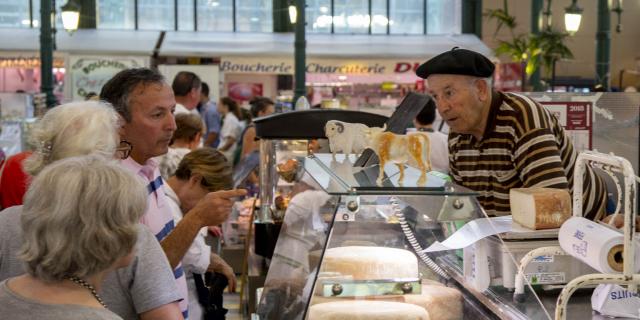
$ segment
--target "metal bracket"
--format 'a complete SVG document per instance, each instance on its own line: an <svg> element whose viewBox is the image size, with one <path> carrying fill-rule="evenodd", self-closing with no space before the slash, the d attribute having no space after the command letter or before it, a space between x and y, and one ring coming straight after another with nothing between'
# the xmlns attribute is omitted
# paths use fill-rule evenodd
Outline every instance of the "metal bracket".
<svg viewBox="0 0 640 320"><path fill-rule="evenodd" d="M388 295L421 294L421 280L417 278L409 278L407 279L395 279L373 280L343 280L331 279L321 280L322 296L327 297L354 297L367 296Z"/></svg>

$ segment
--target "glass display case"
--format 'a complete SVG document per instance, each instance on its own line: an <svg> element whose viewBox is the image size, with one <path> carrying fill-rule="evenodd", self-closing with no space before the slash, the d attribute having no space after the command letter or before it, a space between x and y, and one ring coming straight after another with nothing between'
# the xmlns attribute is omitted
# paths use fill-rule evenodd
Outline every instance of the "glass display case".
<svg viewBox="0 0 640 320"><path fill-rule="evenodd" d="M551 319L558 291L552 280L542 280L540 263L527 270L524 302L513 302L512 274L502 278L506 270L516 270L516 263L522 255L514 250L517 246L507 244L509 235L501 232L501 225L511 219L488 219L471 191L451 183L446 175L429 171L426 185L418 185L419 171L410 167L406 167L404 181L399 181L399 170L394 164L384 167L385 178L382 185L376 185L379 166L353 167L357 157L319 153L300 159L303 168L293 183L291 196L255 316L260 319L369 319L463 319ZM436 243L453 245L444 241L456 231L462 231L465 227L471 238L480 229L491 235L468 246L453 244L454 249L426 253L425 249ZM569 308L569 318L591 318L590 295L576 294ZM536 241L529 243L535 249Z"/></svg>

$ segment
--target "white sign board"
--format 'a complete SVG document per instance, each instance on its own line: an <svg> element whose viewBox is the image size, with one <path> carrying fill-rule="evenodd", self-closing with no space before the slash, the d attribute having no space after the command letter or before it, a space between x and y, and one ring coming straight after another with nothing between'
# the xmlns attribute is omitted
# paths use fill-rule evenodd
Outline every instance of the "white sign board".
<svg viewBox="0 0 640 320"><path fill-rule="evenodd" d="M72 100L82 100L90 92L100 93L103 85L117 73L122 70L129 68L146 67L149 65L149 57L123 56L70 56L70 76L71 96Z"/></svg>

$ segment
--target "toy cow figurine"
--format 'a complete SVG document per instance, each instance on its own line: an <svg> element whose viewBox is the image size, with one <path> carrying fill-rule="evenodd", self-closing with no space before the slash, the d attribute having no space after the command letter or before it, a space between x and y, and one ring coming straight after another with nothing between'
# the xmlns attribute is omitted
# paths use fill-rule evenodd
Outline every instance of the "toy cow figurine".
<svg viewBox="0 0 640 320"><path fill-rule="evenodd" d="M343 152L348 157L351 153L358 154L362 153L369 143L369 127L360 123L349 123L336 120L328 120L325 126L325 134L328 139L334 162L335 160L336 153Z"/></svg>
<svg viewBox="0 0 640 320"><path fill-rule="evenodd" d="M389 132L384 132L378 128L370 128L370 148L379 156L379 175L376 183L381 187L384 175L384 167L386 163L391 162L396 164L400 171L399 184L403 184L404 174L404 164L410 162L420 170L421 175L417 182L418 185L426 185L426 172L431 171L430 152L430 141L429 137L426 133L418 132L412 132L405 135L399 135Z"/></svg>

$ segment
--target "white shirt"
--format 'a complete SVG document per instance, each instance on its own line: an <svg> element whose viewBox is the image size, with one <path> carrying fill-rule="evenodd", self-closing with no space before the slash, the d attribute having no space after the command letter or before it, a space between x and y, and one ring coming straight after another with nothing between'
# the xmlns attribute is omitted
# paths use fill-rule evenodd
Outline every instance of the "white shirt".
<svg viewBox="0 0 640 320"><path fill-rule="evenodd" d="M199 304L197 291L193 277L193 273L204 274L207 270L210 263L211 247L205 244L205 239L207 232L207 227L200 230L182 260L182 265L185 272L188 292L189 302L188 306L189 310L189 317L192 319L202 319L202 306ZM180 201L174 190L170 187L168 183L163 184L165 194L170 201L167 201L168 205L173 213L175 224L179 223L183 216L182 210L180 208Z"/></svg>
<svg viewBox="0 0 640 320"><path fill-rule="evenodd" d="M226 138L231 137L235 139L234 144L226 151L220 151L224 154L228 161L233 161L233 155L237 146L238 141L240 137L242 126L238 119L233 113L229 112L224 118L222 127L220 133L221 139L220 146L224 146Z"/></svg>
<svg viewBox="0 0 640 320"><path fill-rule="evenodd" d="M175 107L174 114L175 115L176 115L180 113L190 113L192 112L183 105L178 103L177 102Z"/></svg>
<svg viewBox="0 0 640 320"><path fill-rule="evenodd" d="M430 139L431 147L431 151L430 158L432 165L432 169L444 173L449 173L449 164L448 141L448 136L441 132L426 132Z"/></svg>

